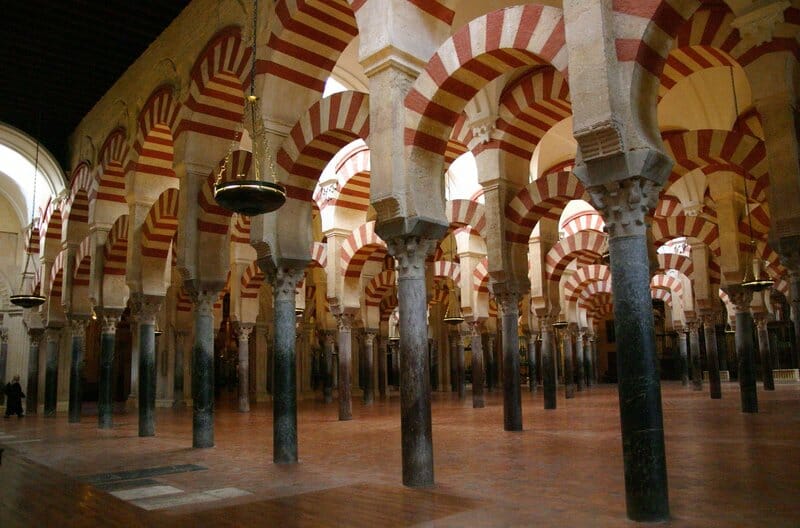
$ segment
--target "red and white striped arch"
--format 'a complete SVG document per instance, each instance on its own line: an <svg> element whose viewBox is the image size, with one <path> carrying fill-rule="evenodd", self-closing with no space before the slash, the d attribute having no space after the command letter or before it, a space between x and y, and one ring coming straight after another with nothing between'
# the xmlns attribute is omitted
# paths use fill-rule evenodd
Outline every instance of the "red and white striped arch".
<svg viewBox="0 0 800 528"><path fill-rule="evenodd" d="M712 253L718 257L720 254L719 233L717 225L706 220L701 217L677 216L666 218L657 218L653 221L652 230L656 246L658 247L675 238L684 237L691 238L704 244L708 245Z"/></svg>
<svg viewBox="0 0 800 528"><path fill-rule="evenodd" d="M173 166L174 157L173 144L180 107L172 87L163 84L153 92L145 104L138 117L138 125L136 138L134 143L132 161L129 165L131 170L137 173L159 177L176 178Z"/></svg>
<svg viewBox="0 0 800 528"><path fill-rule="evenodd" d="M601 233L604 232L605 225L604 221L599 213L592 211L583 211L571 217L563 224L562 229L566 236L571 236L586 230L596 231Z"/></svg>
<svg viewBox="0 0 800 528"><path fill-rule="evenodd" d="M92 173L88 162L83 161L76 166L70 177L70 189L68 197L63 206L64 227L66 231L67 240L72 242L79 243L88 230L90 202L94 194Z"/></svg>
<svg viewBox="0 0 800 528"><path fill-rule="evenodd" d="M560 9L535 5L527 5L498 10L475 19L459 30L440 47L430 60L427 67L417 79L406 97L406 122L405 143L409 147L444 156L453 128L466 105L483 86L504 73L521 67L550 63L563 73L567 66L567 56L565 43L563 15Z"/></svg>
<svg viewBox="0 0 800 528"><path fill-rule="evenodd" d="M341 261L342 269L345 270L345 277L356 278L360 276L364 265L368 260L378 261L382 261L387 253L387 248L385 243L375 232L375 221L363 224L355 229L342 244L341 249Z"/></svg>
<svg viewBox="0 0 800 528"><path fill-rule="evenodd" d="M673 299L672 294L669 289L659 288L655 288L651 287L651 298L655 300L660 300L669 306L673 306Z"/></svg>
<svg viewBox="0 0 800 528"><path fill-rule="evenodd" d="M396 285L396 271L390 270L384 270L373 278L367 285L365 289L365 304L368 306L380 306L382 300L385 296L387 292L391 291Z"/></svg>
<svg viewBox="0 0 800 528"><path fill-rule="evenodd" d="M381 321L388 321L394 310L398 308L399 304L397 296L395 290L391 290L382 300L380 304L380 313Z"/></svg>
<svg viewBox="0 0 800 528"><path fill-rule="evenodd" d="M568 302L574 302L578 300L584 288L589 284L593 282L608 282L610 285L611 276L610 269L604 265L595 264L579 268L567 281L564 286L565 292L565 300Z"/></svg>
<svg viewBox="0 0 800 528"><path fill-rule="evenodd" d="M261 270L256 261L254 261L246 267L240 279L241 283L240 295L242 299L257 299L265 278L264 274Z"/></svg>
<svg viewBox="0 0 800 528"><path fill-rule="evenodd" d="M560 281L563 272L573 260L577 260L580 265L589 265L598 260L606 247L606 236L602 233L595 231L583 231L574 235L566 237L558 241L548 252L545 258L545 274L548 279L556 282Z"/></svg>
<svg viewBox="0 0 800 528"><path fill-rule="evenodd" d="M231 241L236 243L245 244L250 244L250 217L236 213L231 218Z"/></svg>
<svg viewBox="0 0 800 528"><path fill-rule="evenodd" d="M433 268L433 276L436 277L450 279L456 286L460 285L461 275L460 265L455 262L444 260L434 261Z"/></svg>
<svg viewBox="0 0 800 528"><path fill-rule="evenodd" d="M752 234L753 238L766 238L769 233L771 223L768 203L761 203L755 204L751 202L748 204L750 208L752 224ZM738 228L741 234L749 238L751 237L750 224L746 216L739 221Z"/></svg>
<svg viewBox="0 0 800 528"><path fill-rule="evenodd" d="M446 216L451 227L459 227L468 226L472 228L478 235L482 236L486 225L485 206L476 201L457 199L446 202Z"/></svg>
<svg viewBox="0 0 800 528"><path fill-rule="evenodd" d="M665 288L676 293L678 295L682 296L683 292L683 285L679 279L663 274L656 274L651 280L651 288Z"/></svg>
<svg viewBox="0 0 800 528"><path fill-rule="evenodd" d="M151 208L142 227L141 252L143 256L153 258L166 260L173 239L177 231L178 219L178 209L179 193L177 189L168 189L160 195Z"/></svg>
<svg viewBox="0 0 800 528"><path fill-rule="evenodd" d="M478 263L473 271L472 278L472 284L475 292L489 294L489 283L488 262L488 258L484 258Z"/></svg>
<svg viewBox="0 0 800 528"><path fill-rule="evenodd" d="M75 255L75 266L73 278L73 287L89 286L90 281L91 265L92 255L91 257L92 235L87 235L79 245Z"/></svg>
<svg viewBox="0 0 800 528"><path fill-rule="evenodd" d="M314 267L318 267L326 270L327 264L327 245L328 244L314 241L311 246L311 265Z"/></svg>
<svg viewBox="0 0 800 528"><path fill-rule="evenodd" d="M532 230L541 218L546 218L558 220L564 207L569 201L577 199L588 200L588 196L579 180L570 172L561 172L544 175L519 191L506 207L505 212L508 221L506 235L506 240L514 243L527 244Z"/></svg>
<svg viewBox="0 0 800 528"><path fill-rule="evenodd" d="M469 118L465 112L462 112L454 125L444 154L445 158L445 170L447 170L452 163L462 155L469 151L469 146L472 142L474 137Z"/></svg>
<svg viewBox="0 0 800 528"><path fill-rule="evenodd" d="M49 290L51 301L55 300L56 304L60 304L61 302L63 290L63 279L65 262L68 257L68 253L66 249L64 249L57 254L54 260L50 273L49 281L50 285Z"/></svg>
<svg viewBox="0 0 800 528"><path fill-rule="evenodd" d="M180 122L176 136L185 131L190 131L203 135L232 140L242 118L244 98L243 88L248 80L251 49L241 38L241 27L227 27L212 37L196 61L191 71L191 80L188 94L183 107L187 114Z"/></svg>
<svg viewBox="0 0 800 528"><path fill-rule="evenodd" d="M687 173L695 169L701 169L708 175L721 170L732 171L750 178L756 183L752 188L752 197L758 201L765 201L764 192L768 182L768 167L765 144L756 137L735 132L718 130L696 130L698 131L670 132L662 135L666 149L676 163L670 176L670 183L674 182Z"/></svg>
<svg viewBox="0 0 800 528"><path fill-rule="evenodd" d="M55 256L62 248L62 229L63 225L62 218L62 210L63 200L54 200L50 198L47 203L41 217L39 228L42 256L46 258L55 258Z"/></svg>
<svg viewBox="0 0 800 528"><path fill-rule="evenodd" d="M274 77L274 82L288 81L294 84L315 92L322 93L326 82L341 53L358 33L354 12L346 0L278 0L275 4L274 16L270 19L268 46L268 53L265 59L260 59L257 64L257 73Z"/></svg>
<svg viewBox="0 0 800 528"><path fill-rule="evenodd" d="M129 223L129 215L121 215L114 223L108 235L104 249L104 275L126 275Z"/></svg>
<svg viewBox="0 0 800 528"><path fill-rule="evenodd" d="M612 288L611 279L607 280L601 281L593 281L587 282L580 291L579 298L579 306L585 305L591 298L600 293L605 293L611 295L613 294Z"/></svg>
<svg viewBox="0 0 800 528"><path fill-rule="evenodd" d="M369 132L369 96L363 92L345 91L326 97L311 106L294 126L280 148L276 157L277 163L287 171L287 180L283 183L286 187L288 197L311 202L313 191L325 167L339 150L357 138L367 139Z"/></svg>
<svg viewBox="0 0 800 528"><path fill-rule="evenodd" d="M125 178L125 165L130 150L125 129L116 127L106 138L100 150L99 155L100 170L96 184L96 200L101 203L110 202L120 204L126 204Z"/></svg>
<svg viewBox="0 0 800 528"><path fill-rule="evenodd" d="M672 195L666 194L666 190L661 192L661 194L653 215L657 217L666 217L684 214L684 209L679 199Z"/></svg>
<svg viewBox="0 0 800 528"><path fill-rule="evenodd" d="M553 126L572 114L568 85L563 75L549 67L538 69L524 76L505 89L500 99L497 129L500 149L525 160L530 160L536 147L544 136Z"/></svg>
<svg viewBox="0 0 800 528"><path fill-rule="evenodd" d="M694 269L692 260L688 257L682 255L670 253L665 253L657 255L660 270L665 270L675 269L687 277L692 277Z"/></svg>

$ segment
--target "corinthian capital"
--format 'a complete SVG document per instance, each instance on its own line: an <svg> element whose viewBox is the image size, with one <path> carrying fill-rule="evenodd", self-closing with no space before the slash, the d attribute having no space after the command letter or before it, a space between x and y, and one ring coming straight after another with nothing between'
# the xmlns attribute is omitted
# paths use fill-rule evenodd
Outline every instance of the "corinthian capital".
<svg viewBox="0 0 800 528"><path fill-rule="evenodd" d="M408 278L420 278L425 276L425 261L427 257L434 249L436 245L436 240L413 236L407 237L399 237L387 241L387 246L390 254L398 260L398 271L399 279Z"/></svg>
<svg viewBox="0 0 800 528"><path fill-rule="evenodd" d="M638 235L646 234L646 217L648 213L657 203L661 186L654 181L640 177L633 177L627 179L615 181L603 185L593 186L587 189L591 196L594 204L602 213L610 237Z"/></svg>

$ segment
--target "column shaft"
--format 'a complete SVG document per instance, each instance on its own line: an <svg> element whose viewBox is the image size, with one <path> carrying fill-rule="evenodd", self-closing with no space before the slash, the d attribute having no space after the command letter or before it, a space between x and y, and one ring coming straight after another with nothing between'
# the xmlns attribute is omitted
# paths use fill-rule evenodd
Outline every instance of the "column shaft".
<svg viewBox="0 0 800 528"><path fill-rule="evenodd" d="M495 340L493 334L487 334L487 351L486 355L487 361L487 390L491 393L497 385L497 367L495 359Z"/></svg>
<svg viewBox="0 0 800 528"><path fill-rule="evenodd" d="M249 364L249 337L254 326L241 324L238 329L238 412L250 412L249 389L249 377L250 373Z"/></svg>
<svg viewBox="0 0 800 528"><path fill-rule="evenodd" d="M770 341L768 331L768 322L766 314L761 313L756 317L757 335L762 368L763 385L765 390L775 390L773 369L772 366L773 361L772 357Z"/></svg>
<svg viewBox="0 0 800 528"><path fill-rule="evenodd" d="M69 423L79 423L81 419L82 409L82 387L85 341L85 337L86 321L77 319L71 320L72 339L70 373L69 401L68 408L68 419Z"/></svg>
<svg viewBox="0 0 800 528"><path fill-rule="evenodd" d="M382 399L386 399L387 393L387 350L385 344L388 341L381 340L378 349L378 387L379 397Z"/></svg>
<svg viewBox="0 0 800 528"><path fill-rule="evenodd" d="M351 387L352 353L352 326L353 314L341 314L337 316L338 328L338 343L339 347L338 362L339 375L338 382L339 410L339 421L346 421L352 419L352 391Z"/></svg>
<svg viewBox="0 0 800 528"><path fill-rule="evenodd" d="M542 377L544 409L549 410L556 409L557 405L557 390L554 347L554 337L550 327L550 322L546 317L540 320L541 335L542 339L541 346Z"/></svg>
<svg viewBox="0 0 800 528"><path fill-rule="evenodd" d="M473 408L481 408L485 407L484 389L484 379L483 356L480 328L480 323L476 321L471 323L472 330L471 334L472 372L472 384Z"/></svg>
<svg viewBox="0 0 800 528"><path fill-rule="evenodd" d="M111 429L113 424L112 415L112 380L113 364L115 351L116 325L118 321L118 317L108 316L104 316L101 336L100 367L100 373L98 389L98 428L103 429Z"/></svg>
<svg viewBox="0 0 800 528"><path fill-rule="evenodd" d="M537 373L536 356L536 346L537 340L535 334L530 334L528 341L527 355L528 365L529 387L529 392L535 392L537 383L536 380Z"/></svg>
<svg viewBox="0 0 800 528"><path fill-rule="evenodd" d="M27 396L25 413L31 415L37 414L38 400L39 372L39 352L43 331L42 329L31 329L29 332L29 347L28 370L27 386L25 392Z"/></svg>
<svg viewBox="0 0 800 528"><path fill-rule="evenodd" d="M692 389L696 391L702 391L702 368L699 341L699 325L697 321L693 321L688 323L690 339L691 361Z"/></svg>
<svg viewBox="0 0 800 528"><path fill-rule="evenodd" d="M193 437L192 448L209 448L214 446L214 328L213 303L216 298L216 292L197 292L193 294L194 322L194 345L192 351L192 373L191 377L192 387L193 413L192 431Z"/></svg>
<svg viewBox="0 0 800 528"><path fill-rule="evenodd" d="M523 427L522 420L518 329L519 307L518 309L519 293L512 291L506 291L494 294L502 315L503 355L503 384L504 406L504 430L509 431L521 431Z"/></svg>
<svg viewBox="0 0 800 528"><path fill-rule="evenodd" d="M325 403L331 403L333 400L333 359L335 344L335 335L333 331L327 330L324 332L324 336L323 385L323 395Z"/></svg>
<svg viewBox="0 0 800 528"><path fill-rule="evenodd" d="M456 344L456 356L457 366L456 370L458 383L457 390L459 399L464 399L466 396L466 382L465 359L465 353L462 334L457 330L452 333Z"/></svg>
<svg viewBox="0 0 800 528"><path fill-rule="evenodd" d="M45 372L44 411L45 416L55 416L57 408L58 357L59 351L59 345L61 328L49 328L46 330L47 348L47 352Z"/></svg>
<svg viewBox="0 0 800 528"><path fill-rule="evenodd" d="M566 329L565 331L561 332L563 341L564 367L565 399L571 399L575 397L575 378L573 364L573 346L572 333Z"/></svg>
<svg viewBox="0 0 800 528"><path fill-rule="evenodd" d="M713 399L721 399L721 383L717 348L716 331L714 319L713 315L706 315L703 320L706 352L709 374L710 397Z"/></svg>
<svg viewBox="0 0 800 528"><path fill-rule="evenodd" d="M584 352L583 333L580 331L574 334L575 340L575 351L576 367L577 389L578 391L582 391L585 383L584 374Z"/></svg>
<svg viewBox="0 0 800 528"><path fill-rule="evenodd" d="M689 373L688 350L687 340L688 338L688 332L682 331L678 331L678 340L680 359L681 380L683 386L688 386L689 382Z"/></svg>
<svg viewBox="0 0 800 528"><path fill-rule="evenodd" d="M139 424L139 437L155 436L155 408L156 376L155 351L156 346L155 331L155 313L152 317L142 316L139 323L139 381L138 402Z"/></svg>
<svg viewBox="0 0 800 528"><path fill-rule="evenodd" d="M758 413L758 402L756 388L756 378L755 355L753 344L753 319L750 309L753 293L744 287L736 285L724 288L735 308L736 312L735 346L738 359L738 375L740 388L741 410L745 413Z"/></svg>
<svg viewBox="0 0 800 528"><path fill-rule="evenodd" d="M364 390L364 405L371 405L374 401L374 360L375 350L374 343L376 335L376 332L372 331L365 331L364 336L365 361L364 368L365 373Z"/></svg>

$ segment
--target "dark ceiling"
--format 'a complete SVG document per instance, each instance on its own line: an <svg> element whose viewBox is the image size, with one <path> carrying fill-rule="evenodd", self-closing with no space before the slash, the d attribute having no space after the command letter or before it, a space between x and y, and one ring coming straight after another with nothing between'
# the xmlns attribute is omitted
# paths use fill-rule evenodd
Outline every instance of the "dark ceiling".
<svg viewBox="0 0 800 528"><path fill-rule="evenodd" d="M56 157L65 169L68 157L67 138L85 115L121 75L191 0L9 0L0 2L0 120L41 139L43 143ZM37 124L41 113L41 127Z"/></svg>

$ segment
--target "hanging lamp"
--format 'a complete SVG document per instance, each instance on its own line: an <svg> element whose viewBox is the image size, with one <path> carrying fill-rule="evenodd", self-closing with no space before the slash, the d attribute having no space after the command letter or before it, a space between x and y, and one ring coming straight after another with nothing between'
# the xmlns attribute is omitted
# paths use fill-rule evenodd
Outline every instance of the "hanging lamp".
<svg viewBox="0 0 800 528"><path fill-rule="evenodd" d="M565 320L559 320L553 323L552 324L553 328L557 329L558 330L563 329L567 327L569 323Z"/></svg>
<svg viewBox="0 0 800 528"><path fill-rule="evenodd" d="M742 281L741 286L753 292L760 292L772 287L774 282L763 269L761 260L756 257L756 242L753 235L751 212L746 176L743 173L744 192L750 239L748 251L751 257L745 268L745 273ZM734 119L734 129L738 128L738 121L739 113L737 92L736 92L733 67L729 67L735 114Z"/></svg>
<svg viewBox="0 0 800 528"><path fill-rule="evenodd" d="M275 211L286 202L286 189L276 181L274 163L268 138L260 116L258 98L255 94L255 88L258 0L253 1L253 32L250 83L250 92L246 98L242 118L242 128L232 143L223 165L219 170L214 188L214 198L219 205L227 210L247 216L254 216ZM253 179L248 179L245 173L234 173L233 160L233 151L241 148L244 136L247 131L245 124L249 113L251 125ZM262 170L268 174L262 179ZM227 181L223 181L224 174L228 175Z"/></svg>
<svg viewBox="0 0 800 528"><path fill-rule="evenodd" d="M154 335L157 337L161 336L163 333L163 329L162 331L159 324L157 320L156 322L154 331Z"/></svg>
<svg viewBox="0 0 800 528"><path fill-rule="evenodd" d="M27 294L23 293L25 278L28 272L28 268L32 258L31 253L26 249L26 259L24 268L21 277L21 281L18 294L8 297L11 303L24 309L28 309L40 306L46 301L45 297L35 293ZM31 232L33 231L34 217L34 213L36 205L36 194L39 151L39 142L37 137L36 141L35 160L33 176L34 180L31 210Z"/></svg>

